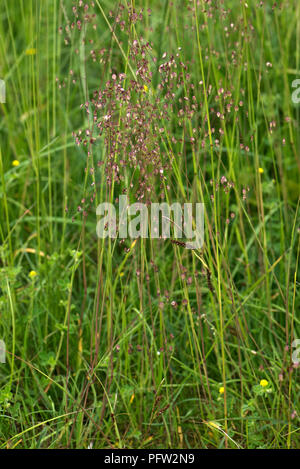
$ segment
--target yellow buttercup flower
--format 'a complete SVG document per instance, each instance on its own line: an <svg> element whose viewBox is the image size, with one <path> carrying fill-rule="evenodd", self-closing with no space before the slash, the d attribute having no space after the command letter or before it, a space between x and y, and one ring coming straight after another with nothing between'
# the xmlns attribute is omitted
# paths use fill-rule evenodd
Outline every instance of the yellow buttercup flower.
<svg viewBox="0 0 300 469"><path fill-rule="evenodd" d="M266 379L262 379L260 382L260 386L264 387L268 386L269 383L268 382Z"/></svg>
<svg viewBox="0 0 300 469"><path fill-rule="evenodd" d="M15 167L19 166L20 162L17 160L13 160L12 165Z"/></svg>
<svg viewBox="0 0 300 469"><path fill-rule="evenodd" d="M147 85L144 85L144 91L147 92L148 92L148 88Z"/></svg>
<svg viewBox="0 0 300 469"><path fill-rule="evenodd" d="M264 173L264 169L260 167L258 170L260 174L263 174Z"/></svg>
<svg viewBox="0 0 300 469"><path fill-rule="evenodd" d="M222 394L223 394L225 390L223 386L219 388L219 393Z"/></svg>
<svg viewBox="0 0 300 469"><path fill-rule="evenodd" d="M30 270L29 277L32 279L38 275L36 271L32 270L31 272Z"/></svg>
<svg viewBox="0 0 300 469"><path fill-rule="evenodd" d="M30 48L28 49L27 49L25 53L30 56L31 55L35 55L36 53L36 49L34 48Z"/></svg>

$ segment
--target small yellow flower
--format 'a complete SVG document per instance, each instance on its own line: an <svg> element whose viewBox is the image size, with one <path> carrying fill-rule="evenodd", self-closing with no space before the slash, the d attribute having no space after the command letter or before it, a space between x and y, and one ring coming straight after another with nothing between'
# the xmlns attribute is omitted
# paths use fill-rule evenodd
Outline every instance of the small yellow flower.
<svg viewBox="0 0 300 469"><path fill-rule="evenodd" d="M31 55L35 55L36 53L36 49L34 48L30 48L28 49L27 49L25 53L27 53L25 54L29 56Z"/></svg>
<svg viewBox="0 0 300 469"><path fill-rule="evenodd" d="M260 174L263 174L264 173L264 169L260 167L258 171L259 171Z"/></svg>
<svg viewBox="0 0 300 469"><path fill-rule="evenodd" d="M260 386L264 387L268 386L269 383L268 382L266 379L262 379L260 382Z"/></svg>
<svg viewBox="0 0 300 469"><path fill-rule="evenodd" d="M134 395L133 393L130 399L130 403L131 405L135 397L135 393Z"/></svg>
<svg viewBox="0 0 300 469"><path fill-rule="evenodd" d="M207 421L209 422L205 422L208 426L209 427L213 429L220 429L221 425L217 422L211 421Z"/></svg>
<svg viewBox="0 0 300 469"><path fill-rule="evenodd" d="M222 385L219 389L219 393L222 394L223 394L225 390L223 386Z"/></svg>
<svg viewBox="0 0 300 469"><path fill-rule="evenodd" d="M137 241L137 239L135 239L132 243L130 247L130 249L133 249Z"/></svg>
<svg viewBox="0 0 300 469"><path fill-rule="evenodd" d="M12 165L15 167L19 166L20 162L17 160L13 160Z"/></svg>
<svg viewBox="0 0 300 469"><path fill-rule="evenodd" d="M32 270L31 272L30 270L29 277L32 279L38 275L36 271Z"/></svg>
<svg viewBox="0 0 300 469"><path fill-rule="evenodd" d="M147 85L144 85L144 90L147 94L148 91L148 89Z"/></svg>

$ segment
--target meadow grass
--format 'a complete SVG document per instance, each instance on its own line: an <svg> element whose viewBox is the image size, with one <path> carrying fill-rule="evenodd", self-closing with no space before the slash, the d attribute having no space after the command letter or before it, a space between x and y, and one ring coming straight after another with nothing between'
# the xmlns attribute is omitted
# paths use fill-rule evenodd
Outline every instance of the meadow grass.
<svg viewBox="0 0 300 469"><path fill-rule="evenodd" d="M292 102L292 81L300 77L300 1L284 0L276 5L268 1L138 0L127 3L98 0L85 2L66 0L2 0L0 11L0 77L6 83L6 103L0 104L1 237L0 266L0 338L6 343L6 363L0 363L0 448L197 448L299 448L299 369L292 359L294 339L300 338L298 277L299 229L300 104ZM98 239L96 233L96 206L103 201L115 201L125 187L132 202L139 193L143 173L153 201L205 202L205 242L201 250L190 250L164 239ZM94 91L106 89L107 82L120 73L127 74L123 86L130 93L130 105L144 123L125 126L126 112L113 101L114 90L106 93L106 113L113 109L114 122L85 145L86 128L94 131L91 106ZM145 139L147 148L135 166L126 159L129 146L137 145L137 136ZM162 165L164 178L156 178L154 168L147 174L149 149L160 149L155 165ZM176 76L164 83L159 67L173 58ZM143 58L147 61L144 78L137 74L137 63ZM113 164L120 165L121 183L113 178ZM127 19L131 9L143 10L143 17ZM140 47L148 41L151 46L142 58ZM170 98L165 89L172 83L174 96ZM78 19L71 8L77 6Z"/></svg>

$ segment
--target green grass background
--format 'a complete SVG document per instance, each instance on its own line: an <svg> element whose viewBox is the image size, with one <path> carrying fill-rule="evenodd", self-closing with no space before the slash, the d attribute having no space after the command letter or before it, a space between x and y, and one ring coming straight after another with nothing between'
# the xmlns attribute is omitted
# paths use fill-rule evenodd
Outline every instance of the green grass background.
<svg viewBox="0 0 300 469"><path fill-rule="evenodd" d="M89 32L95 43L82 43L86 31L57 32L73 16L71 0L0 0L0 78L6 82L6 103L0 105L0 223L0 338L6 342L7 361L0 365L0 444L2 448L157 448L299 448L299 372L292 362L292 341L299 336L299 283L297 276L299 253L299 208L300 104L292 103L292 81L300 77L300 3L296 0L283 1L272 9L273 2L227 0L223 2L151 0L135 1L136 8L153 9L131 31L130 40L142 36L151 43L154 58L151 94L157 92L158 76L156 71L165 51L169 57L180 49L180 57L187 65L196 98L202 103L195 116L179 127L175 111L169 126L178 143L162 142L162 150L174 153L173 170L168 173L169 196L179 201L202 201L206 203L205 247L194 253L163 240L126 240L127 252L115 242L97 239L95 209L84 221L76 212L82 198L90 193L85 171L87 154L83 147L76 147L71 133L87 126L87 118L80 105L90 98L93 91L104 85L112 71L130 71L127 35L117 29L108 11L117 9L117 3L95 0L97 30ZM215 98L220 87L231 91L233 103L240 109L220 123L210 109L220 105ZM210 180L219 181L223 175L235 185L229 196L216 190L212 201ZM89 60L90 49L108 49L110 60L106 65ZM106 184L103 170L97 174L100 184L96 201L105 200ZM194 148L188 143L194 126L200 132ZM99 141L97 157L105 160L105 146ZM211 127L222 128L223 136L212 134ZM247 199L243 201L242 190L248 187ZM263 378L269 382L265 389L259 384ZM203 270L207 268L211 273L210 282ZM232 212L236 214L227 226L226 222ZM77 81L72 84L71 68ZM176 99L185 93L181 88Z"/></svg>

